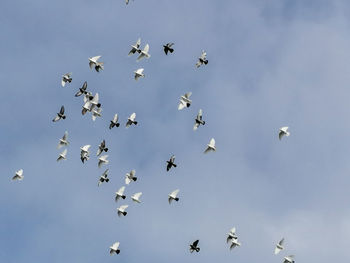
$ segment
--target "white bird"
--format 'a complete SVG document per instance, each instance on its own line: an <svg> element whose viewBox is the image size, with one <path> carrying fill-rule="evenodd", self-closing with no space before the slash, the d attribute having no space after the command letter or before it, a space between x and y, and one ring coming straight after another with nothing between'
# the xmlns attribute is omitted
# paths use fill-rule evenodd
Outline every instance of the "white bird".
<svg viewBox="0 0 350 263"><path fill-rule="evenodd" d="M61 119L65 119L66 117L64 113L65 113L65 109L64 106L61 106L60 111L52 121L55 122L59 121Z"/></svg>
<svg viewBox="0 0 350 263"><path fill-rule="evenodd" d="M84 106L83 104L82 115L84 115L87 111L91 111L90 112L96 107L101 107L101 104L99 102L99 95L97 92L94 97L91 96L83 97L88 99L85 100Z"/></svg>
<svg viewBox="0 0 350 263"><path fill-rule="evenodd" d="M93 108L92 113L92 120L95 121L97 117L101 117L102 116L101 113L102 109L101 107L99 108Z"/></svg>
<svg viewBox="0 0 350 263"><path fill-rule="evenodd" d="M286 137L290 136L290 132L289 134L288 129L290 127L288 127L284 126L286 127L281 127L279 130L279 140L281 140L283 136L288 136Z"/></svg>
<svg viewBox="0 0 350 263"><path fill-rule="evenodd" d="M231 227L229 234L228 232L227 240L227 244L230 240L234 239L237 239L238 238L236 234L236 228L234 227L232 229Z"/></svg>
<svg viewBox="0 0 350 263"><path fill-rule="evenodd" d="M68 133L66 130L63 136L61 140L60 138L58 145L58 149L59 149L64 146L67 146L69 144L68 139Z"/></svg>
<svg viewBox="0 0 350 263"><path fill-rule="evenodd" d="M274 253L275 253L276 256L280 251L284 249L283 242L284 244L284 238L282 238L276 245Z"/></svg>
<svg viewBox="0 0 350 263"><path fill-rule="evenodd" d="M215 140L213 137L207 145L206 151L205 149L204 153L207 153L211 151L216 151Z"/></svg>
<svg viewBox="0 0 350 263"><path fill-rule="evenodd" d="M141 50L139 57L138 56L137 61L139 61L145 57L149 58L152 56L148 53L149 51L149 44L146 44L143 50Z"/></svg>
<svg viewBox="0 0 350 263"><path fill-rule="evenodd" d="M61 160L66 160L67 150L68 149L64 149L64 151L60 153L59 157L57 158L57 162Z"/></svg>
<svg viewBox="0 0 350 263"><path fill-rule="evenodd" d="M108 173L109 169L106 169L102 175L101 175L99 179L98 186L99 186L104 182L109 182Z"/></svg>
<svg viewBox="0 0 350 263"><path fill-rule="evenodd" d="M143 73L144 69L142 68L140 68L135 71L134 72L135 75L134 78L136 81L141 77L145 77L145 75Z"/></svg>
<svg viewBox="0 0 350 263"><path fill-rule="evenodd" d="M235 238L231 239L230 251L231 250L237 246L240 246L241 244L242 243L238 242L238 238Z"/></svg>
<svg viewBox="0 0 350 263"><path fill-rule="evenodd" d="M88 93L87 88L87 81L86 81L82 84L84 85L80 88L79 89L77 93L76 92L75 97L78 97L84 94L87 94Z"/></svg>
<svg viewBox="0 0 350 263"><path fill-rule="evenodd" d="M104 155L100 157L99 157L98 161L99 160L98 165L99 169L102 165L103 164L108 164L109 162L109 160L107 160L108 156L109 155Z"/></svg>
<svg viewBox="0 0 350 263"><path fill-rule="evenodd" d="M175 155L172 155L169 161L167 161L167 168L166 168L168 172L172 167L176 167L178 166L174 163L175 161Z"/></svg>
<svg viewBox="0 0 350 263"><path fill-rule="evenodd" d="M89 147L90 149L91 145L85 145L81 147L80 146L80 150L83 152L89 152Z"/></svg>
<svg viewBox="0 0 350 263"><path fill-rule="evenodd" d="M196 66L198 69L201 65L206 64L204 65L208 64L208 61L206 57L207 53L203 50L200 57L198 59L198 63L197 61Z"/></svg>
<svg viewBox="0 0 350 263"><path fill-rule="evenodd" d="M197 130L200 125L205 125L205 121L202 120L202 109L200 109L195 120L195 123L193 129L194 131Z"/></svg>
<svg viewBox="0 0 350 263"><path fill-rule="evenodd" d="M131 196L131 198L134 202L141 203L140 199L139 199L142 194L142 192L137 192L139 193L135 193L135 194Z"/></svg>
<svg viewBox="0 0 350 263"><path fill-rule="evenodd" d="M105 140L103 140L100 144L98 149L97 152L97 156L98 156L103 152L108 152L108 148L106 146Z"/></svg>
<svg viewBox="0 0 350 263"><path fill-rule="evenodd" d="M128 206L129 205L123 205L119 207L117 211L118 211L118 216L122 216L120 215L126 216L127 214L127 212L125 211Z"/></svg>
<svg viewBox="0 0 350 263"><path fill-rule="evenodd" d="M61 84L63 88L67 82L70 83L71 83L72 79L71 74L73 73L67 73L63 75L62 77Z"/></svg>
<svg viewBox="0 0 350 263"><path fill-rule="evenodd" d="M99 62L98 60L99 60L101 56L96 56L89 58L89 65L91 69L93 66L98 73L99 71L104 69L103 62Z"/></svg>
<svg viewBox="0 0 350 263"><path fill-rule="evenodd" d="M135 121L136 117L136 113L132 113L128 119L126 124L126 128L127 128L132 125L132 124L137 125L137 123L139 122Z"/></svg>
<svg viewBox="0 0 350 263"><path fill-rule="evenodd" d="M23 169L19 169L21 170L18 170L12 178L13 182L14 181L18 180L19 181L23 180L24 176L23 175Z"/></svg>
<svg viewBox="0 0 350 263"><path fill-rule="evenodd" d="M89 159L89 147L90 149L91 145L86 145L81 147L80 146L81 154L81 160L83 163Z"/></svg>
<svg viewBox="0 0 350 263"><path fill-rule="evenodd" d="M295 262L294 259L294 255L291 255L284 257L284 262L282 263L294 263Z"/></svg>
<svg viewBox="0 0 350 263"><path fill-rule="evenodd" d="M136 172L135 170L132 170L128 173L126 173L125 178L125 182L128 186L130 183L130 182L135 181L137 181Z"/></svg>
<svg viewBox="0 0 350 263"><path fill-rule="evenodd" d="M132 48L128 54L129 56L133 54L135 54L135 52L136 52L140 53L141 51L139 47L140 47L141 42L141 38L140 37L134 45L131 45ZM127 0L127 4L128 4L128 0Z"/></svg>
<svg viewBox="0 0 350 263"><path fill-rule="evenodd" d="M121 253L120 252L120 249L119 248L120 242L118 242L114 243L111 247L110 245L110 255L112 255L116 253L117 254Z"/></svg>
<svg viewBox="0 0 350 263"><path fill-rule="evenodd" d="M192 92L189 92L181 96L179 101L180 101L179 105L178 106L178 110L181 110L185 108L185 107L189 108L192 102L193 101L188 98L192 95Z"/></svg>
<svg viewBox="0 0 350 263"><path fill-rule="evenodd" d="M173 200L178 201L179 201L179 197L178 199L177 194L179 193L179 189L177 189L175 190L168 195L168 201L170 205Z"/></svg>
<svg viewBox="0 0 350 263"><path fill-rule="evenodd" d="M124 199L127 197L124 195L125 187L126 186L122 186L115 194L116 195L115 198L116 203L120 198Z"/></svg>
<svg viewBox="0 0 350 263"><path fill-rule="evenodd" d="M115 114L113 120L110 121L109 129L112 129L114 127L119 127L120 125L120 123L118 123L118 114Z"/></svg>

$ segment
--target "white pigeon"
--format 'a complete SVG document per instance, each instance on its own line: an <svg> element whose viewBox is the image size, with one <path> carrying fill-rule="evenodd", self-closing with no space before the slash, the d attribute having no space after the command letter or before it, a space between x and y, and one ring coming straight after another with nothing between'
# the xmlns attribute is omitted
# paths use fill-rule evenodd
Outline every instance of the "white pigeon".
<svg viewBox="0 0 350 263"><path fill-rule="evenodd" d="M83 163L89 159L89 147L90 149L91 145L86 145L81 147L80 146L81 154L81 160Z"/></svg>
<svg viewBox="0 0 350 263"><path fill-rule="evenodd" d="M71 74L73 73L67 73L63 75L62 78L61 83L62 87L65 87L65 84L68 83L66 82L71 83L72 79Z"/></svg>
<svg viewBox="0 0 350 263"><path fill-rule="evenodd" d="M99 160L98 165L99 169L103 164L107 164L110 162L107 160L108 156L109 155L104 155L100 157L99 157L98 161Z"/></svg>
<svg viewBox="0 0 350 263"><path fill-rule="evenodd" d="M64 106L61 106L60 111L55 117L55 118L51 121L56 122L62 119L65 119L66 117L64 113L65 113L65 109Z"/></svg>
<svg viewBox="0 0 350 263"><path fill-rule="evenodd" d="M236 228L234 227L232 229L231 227L229 234L228 232L227 240L227 244L230 240L234 239L237 239L238 238L236 234Z"/></svg>
<svg viewBox="0 0 350 263"><path fill-rule="evenodd" d="M134 72L135 75L134 78L136 81L141 77L145 77L145 75L143 73L144 69L142 68L140 68L135 71Z"/></svg>
<svg viewBox="0 0 350 263"><path fill-rule="evenodd" d="M134 45L131 45L132 48L128 54L129 56L133 54L135 54L135 52L136 52L140 53L141 51L139 47L140 47L141 42L141 38L140 37ZM127 0L127 4L128 4L128 0Z"/></svg>
<svg viewBox="0 0 350 263"><path fill-rule="evenodd" d="M134 202L141 203L140 198L142 194L142 192L137 192L139 193L135 193L135 194L131 196L131 198Z"/></svg>
<svg viewBox="0 0 350 263"><path fill-rule="evenodd" d="M206 57L207 53L203 50L200 57L198 59L198 63L197 61L196 66L198 69L201 65L206 64L204 65L208 64L208 61Z"/></svg>
<svg viewBox="0 0 350 263"><path fill-rule="evenodd" d="M280 251L284 249L283 242L284 244L284 238L282 238L276 245L274 253L275 253L276 256Z"/></svg>
<svg viewBox="0 0 350 263"><path fill-rule="evenodd" d="M68 149L64 149L64 151L60 153L59 157L57 158L57 162L61 160L66 160L67 150Z"/></svg>
<svg viewBox="0 0 350 263"><path fill-rule="evenodd" d="M121 253L120 252L120 249L119 248L120 242L118 242L114 243L111 247L110 245L110 255L117 254Z"/></svg>
<svg viewBox="0 0 350 263"><path fill-rule="evenodd" d="M237 246L240 246L241 244L242 243L238 242L238 238L235 238L231 239L230 251L231 250Z"/></svg>
<svg viewBox="0 0 350 263"><path fill-rule="evenodd" d="M83 152L89 152L89 147L90 149L91 145L85 145L81 147L80 146L80 150Z"/></svg>
<svg viewBox="0 0 350 263"><path fill-rule="evenodd" d="M211 151L216 151L215 140L213 137L207 145L206 151L205 149L204 153L207 153Z"/></svg>
<svg viewBox="0 0 350 263"><path fill-rule="evenodd" d="M57 148L59 149L64 146L67 146L69 144L68 139L68 133L66 130L63 136L61 140L60 138Z"/></svg>
<svg viewBox="0 0 350 263"><path fill-rule="evenodd" d="M294 259L294 255L291 255L284 257L284 262L282 263L294 263L295 262Z"/></svg>
<svg viewBox="0 0 350 263"><path fill-rule="evenodd" d="M90 96L84 97L84 98L85 103L84 103L82 111L82 115L84 115L87 111L91 111L90 112L97 106L98 108L102 106L101 105L99 102L99 95L97 92L94 97ZM88 99L85 100L85 98L86 98Z"/></svg>
<svg viewBox="0 0 350 263"><path fill-rule="evenodd" d="M101 175L99 179L98 186L99 186L104 182L109 182L108 173L109 169L106 169L102 175Z"/></svg>
<svg viewBox="0 0 350 263"><path fill-rule="evenodd" d="M122 186L115 194L115 201L117 202L120 198L124 199L126 198L125 194L124 196L125 186Z"/></svg>
<svg viewBox="0 0 350 263"><path fill-rule="evenodd" d="M193 129L194 131L197 130L200 125L205 125L205 121L202 120L202 109L200 109L195 120L195 123Z"/></svg>
<svg viewBox="0 0 350 263"><path fill-rule="evenodd" d="M128 206L129 205L123 205L119 207L117 211L118 211L118 216L122 216L120 215L126 216L127 214L127 212L125 211Z"/></svg>
<svg viewBox="0 0 350 263"><path fill-rule="evenodd" d="M149 44L146 44L143 50L141 50L139 57L138 56L137 61L139 61L145 57L149 58L152 56L148 53L149 51Z"/></svg>
<svg viewBox="0 0 350 263"><path fill-rule="evenodd" d="M180 102L178 106L178 110L181 110L187 107L187 108L190 107L190 106L192 102L193 101L188 98L192 95L192 92L189 92L185 94L180 97Z"/></svg>
<svg viewBox="0 0 350 263"><path fill-rule="evenodd" d="M15 175L12 177L13 182L14 181L18 180L19 181L23 180L24 176L23 175L23 169L19 169L21 170L16 171Z"/></svg>
<svg viewBox="0 0 350 263"><path fill-rule="evenodd" d="M97 156L98 156L103 152L108 152L108 148L106 146L105 140L103 140L100 144L97 152Z"/></svg>
<svg viewBox="0 0 350 263"><path fill-rule="evenodd" d="M132 170L128 173L126 173L125 178L125 182L128 186L130 183L130 182L135 181L137 181L136 172L135 170Z"/></svg>
<svg viewBox="0 0 350 263"><path fill-rule="evenodd" d="M179 189L177 189L175 190L168 195L168 201L170 205L173 200L178 201L179 201L179 197L178 199L177 194L179 193Z"/></svg>
<svg viewBox="0 0 350 263"><path fill-rule="evenodd" d="M288 136L286 137L290 136L290 132L289 134L288 129L290 127L288 127L284 126L286 127L281 127L279 130L279 140L281 140L283 136Z"/></svg>
<svg viewBox="0 0 350 263"><path fill-rule="evenodd" d="M132 113L128 119L126 124L126 128L127 128L132 125L132 124L137 125L137 123L139 122L135 121L136 117L136 113Z"/></svg>
<svg viewBox="0 0 350 263"><path fill-rule="evenodd" d="M90 68L93 68L93 66L98 73L99 71L104 69L103 62L99 62L98 60L99 60L101 56L95 56L90 58L89 59L89 64Z"/></svg>
<svg viewBox="0 0 350 263"><path fill-rule="evenodd" d="M120 125L120 123L118 123L118 114L115 114L113 120L110 121L109 129L112 129L114 127L119 127Z"/></svg>
<svg viewBox="0 0 350 263"><path fill-rule="evenodd" d="M101 107L99 108L94 108L92 111L92 120L95 121L97 117L101 117L102 116L101 113L102 109Z"/></svg>

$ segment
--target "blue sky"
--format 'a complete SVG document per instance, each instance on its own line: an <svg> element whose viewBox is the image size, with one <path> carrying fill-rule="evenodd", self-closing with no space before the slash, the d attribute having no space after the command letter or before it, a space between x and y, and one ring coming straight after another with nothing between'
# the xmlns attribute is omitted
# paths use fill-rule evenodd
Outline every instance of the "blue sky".
<svg viewBox="0 0 350 263"><path fill-rule="evenodd" d="M182 262L281 262L284 255L295 254L297 262L345 262L350 260L346 249L350 242L349 175L350 134L349 113L350 52L349 19L350 2L344 1L259 0L211 1L134 0L127 7L123 0L30 1L6 0L1 3L2 14L0 18L2 61L0 79L2 85L0 159L2 170L0 186L0 261L8 263L35 262ZM93 122L89 115L81 116L82 98L75 98L74 94L84 81L88 81L88 89L99 94L103 109L102 117ZM97 180L105 168L98 168L95 154L102 139L106 140L109 151L110 182L97 187ZM135 168L139 180L126 188L127 201L115 204L114 194L124 183L124 174ZM140 36L143 44L149 43L151 58L137 63L136 56L127 57L130 47ZM133 112L137 112L138 127L108 129L109 121L118 112L124 127L127 117ZM57 143L67 129L69 133L68 159L57 164ZM235 225L243 246L229 252L225 239L227 231ZM106 69L97 74L88 67L88 57L101 55ZM190 108L178 112L177 107L179 96L191 90L193 102ZM90 161L83 165L79 158L79 146L92 144ZM207 51L209 64L196 70L194 65L203 48ZM206 125L192 132L194 118L201 107ZM56 123L51 121L62 104L66 106L67 119ZM279 256L273 255L274 244L285 236L286 248ZM204 155L205 146L213 136L216 140L218 152ZM187 244L200 238L201 253L190 255ZM166 195L179 187L180 201L169 206ZM166 174L165 162L173 153L179 166ZM116 241L121 241L121 254L111 257L107 248ZM278 141L278 129L282 126L290 126L291 137ZM61 75L72 71L73 82L64 88L60 86ZM118 218L116 208L123 203L130 204L126 218ZM168 42L175 42L175 52L165 57L161 46ZM132 71L144 67L146 77L135 83ZM130 195L139 191L143 192L142 205L131 203ZM24 181L11 182L15 171L24 168Z"/></svg>

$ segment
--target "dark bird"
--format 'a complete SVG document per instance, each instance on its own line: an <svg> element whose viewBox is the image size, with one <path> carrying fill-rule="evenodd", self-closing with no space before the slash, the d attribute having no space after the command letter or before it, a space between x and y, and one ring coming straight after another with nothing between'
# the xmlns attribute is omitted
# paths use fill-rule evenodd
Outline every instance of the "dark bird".
<svg viewBox="0 0 350 263"><path fill-rule="evenodd" d="M167 161L167 171L169 171L172 167L176 167L178 166L174 163L175 159L175 155L172 155L169 161Z"/></svg>
<svg viewBox="0 0 350 263"><path fill-rule="evenodd" d="M65 119L66 117L64 113L65 111L64 105L63 107L62 105L59 113L57 113L56 117L51 121L55 122L59 121L61 119Z"/></svg>
<svg viewBox="0 0 350 263"><path fill-rule="evenodd" d="M198 246L199 240L197 240L193 242L190 246L190 252L193 253L194 251L199 252L200 250L200 248Z"/></svg>
<svg viewBox="0 0 350 263"><path fill-rule="evenodd" d="M110 121L109 129L112 129L114 127L119 127L120 125L120 123L118 121L118 114L115 114L113 120Z"/></svg>
<svg viewBox="0 0 350 263"><path fill-rule="evenodd" d="M87 89L87 82L86 80L83 84L83 85L75 95L75 97L78 97L84 94L88 94Z"/></svg>
<svg viewBox="0 0 350 263"><path fill-rule="evenodd" d="M108 152L108 148L106 146L105 140L103 140L100 144L98 149L97 152L97 156L101 155L102 152L105 151L103 152Z"/></svg>
<svg viewBox="0 0 350 263"><path fill-rule="evenodd" d="M168 43L165 45L163 45L164 51L167 56L168 52L173 53L174 49L171 47L175 44L173 43Z"/></svg>

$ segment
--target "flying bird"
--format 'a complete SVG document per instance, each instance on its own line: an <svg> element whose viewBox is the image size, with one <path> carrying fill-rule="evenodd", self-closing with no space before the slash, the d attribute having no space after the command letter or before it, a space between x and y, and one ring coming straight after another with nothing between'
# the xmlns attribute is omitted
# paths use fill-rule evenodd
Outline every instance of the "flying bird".
<svg viewBox="0 0 350 263"><path fill-rule="evenodd" d="M58 149L59 149L64 146L67 146L69 144L68 139L68 133L66 130L63 136L59 141L58 145Z"/></svg>
<svg viewBox="0 0 350 263"><path fill-rule="evenodd" d="M108 152L108 148L106 146L105 140L103 140L100 144L98 149L97 152L97 156L98 156L103 152Z"/></svg>
<svg viewBox="0 0 350 263"><path fill-rule="evenodd" d="M90 145L87 145L83 146L80 148L81 152L81 160L83 163L89 159L89 148L92 146Z"/></svg>
<svg viewBox="0 0 350 263"><path fill-rule="evenodd" d="M203 50L201 55L198 59L198 63L197 61L196 66L198 69L201 65L205 64L206 66L208 63L208 61L206 57L207 53Z"/></svg>
<svg viewBox="0 0 350 263"><path fill-rule="evenodd" d="M291 255L284 257L284 262L282 263L294 263L295 262L294 259L294 255Z"/></svg>
<svg viewBox="0 0 350 263"><path fill-rule="evenodd" d="M98 165L99 169L103 164L108 164L109 162L109 160L107 160L108 156L109 155L104 155L100 157L99 158Z"/></svg>
<svg viewBox="0 0 350 263"><path fill-rule="evenodd" d="M145 77L145 74L143 74L144 69L142 68L140 68L135 71L134 72L135 76L134 74L134 78L136 81L141 77Z"/></svg>
<svg viewBox="0 0 350 263"><path fill-rule="evenodd" d="M126 186L122 186L115 194L116 195L115 198L116 203L120 198L124 199L127 197L124 195L125 187Z"/></svg>
<svg viewBox="0 0 350 263"><path fill-rule="evenodd" d="M232 238L231 241L230 250L231 250L237 246L240 246L241 244L242 243L238 242L238 238Z"/></svg>
<svg viewBox="0 0 350 263"><path fill-rule="evenodd" d="M88 96L88 97L85 101L84 106L83 104L82 115L84 115L87 111L91 111L90 112L96 107L101 107L101 103L99 103L99 94L97 93L96 92L95 96Z"/></svg>
<svg viewBox="0 0 350 263"><path fill-rule="evenodd" d="M15 175L12 177L13 182L14 181L18 180L19 181L23 180L24 176L23 175L23 169L19 169L21 170L16 171Z"/></svg>
<svg viewBox="0 0 350 263"><path fill-rule="evenodd" d="M60 111L52 121L55 122L59 121L61 119L65 119L66 117L64 113L65 113L65 109L64 106L61 106Z"/></svg>
<svg viewBox="0 0 350 263"><path fill-rule="evenodd" d="M194 251L199 252L200 250L200 248L198 246L199 240L194 241L191 245L190 243L190 253L193 253Z"/></svg>
<svg viewBox="0 0 350 263"><path fill-rule="evenodd" d="M92 113L92 120L95 121L97 117L101 117L102 116L101 113L102 109L101 107L99 108L93 108Z"/></svg>
<svg viewBox="0 0 350 263"><path fill-rule="evenodd" d="M66 160L67 150L68 149L64 149L64 151L60 153L59 157L57 158L57 162L61 160Z"/></svg>
<svg viewBox="0 0 350 263"><path fill-rule="evenodd" d="M141 203L140 198L142 194L142 192L137 192L139 193L135 193L135 194L131 196L131 198L134 202Z"/></svg>
<svg viewBox="0 0 350 263"><path fill-rule="evenodd" d="M127 128L132 125L132 124L137 125L137 123L139 122L135 121L136 115L136 113L132 113L128 119L126 124L126 128Z"/></svg>
<svg viewBox="0 0 350 263"><path fill-rule="evenodd" d="M202 120L202 109L200 109L195 120L195 123L193 129L194 131L197 130L200 125L205 125L205 121Z"/></svg>
<svg viewBox="0 0 350 263"><path fill-rule="evenodd" d="M109 129L112 129L114 127L119 127L120 125L120 123L118 123L118 114L115 114L113 120L110 121Z"/></svg>
<svg viewBox="0 0 350 263"><path fill-rule="evenodd" d="M288 132L288 128L290 127L281 127L279 130L279 140L281 140L283 136L287 136L286 137L290 136L290 132Z"/></svg>
<svg viewBox="0 0 350 263"><path fill-rule="evenodd" d="M135 54L135 52L141 53L139 52L141 52L140 47L141 42L141 38L140 37L134 45L131 45L132 48L128 54L128 56L133 55L131 54ZM127 4L128 4L128 0L127 0Z"/></svg>
<svg viewBox="0 0 350 263"><path fill-rule="evenodd" d="M173 200L178 201L179 201L179 197L178 199L177 194L179 193L179 189L177 189L175 190L168 195L168 201L170 205Z"/></svg>
<svg viewBox="0 0 350 263"><path fill-rule="evenodd" d="M178 166L174 163L175 159L175 155L172 155L169 161L167 161L167 166L166 168L168 172L172 167L176 167Z"/></svg>
<svg viewBox="0 0 350 263"><path fill-rule="evenodd" d="M93 66L98 73L99 71L104 69L104 62L100 62L97 60L99 60L101 56L96 56L89 58L89 65L92 70Z"/></svg>
<svg viewBox="0 0 350 263"><path fill-rule="evenodd" d="M145 57L148 58L152 57L151 56L148 52L149 52L149 44L146 44L143 50L142 49L140 53L139 51L140 54L137 59L137 61L139 61Z"/></svg>
<svg viewBox="0 0 350 263"><path fill-rule="evenodd" d="M137 181L136 172L135 170L132 170L128 173L126 173L125 178L125 182L128 186L130 183L130 182L135 181Z"/></svg>
<svg viewBox="0 0 350 263"><path fill-rule="evenodd" d="M180 97L180 102L178 106L178 110L181 110L185 108L185 107L189 108L192 102L193 101L188 98L192 95L192 92L189 92L185 94Z"/></svg>
<svg viewBox="0 0 350 263"><path fill-rule="evenodd" d="M72 82L72 79L71 74L73 73L67 73L63 75L62 78L61 83L62 87L66 87L65 86L67 82L70 83Z"/></svg>
<svg viewBox="0 0 350 263"><path fill-rule="evenodd" d="M87 81L86 81L82 84L84 85L80 88L79 89L77 93L76 92L75 97L78 97L84 94L87 94L88 93L87 88Z"/></svg>
<svg viewBox="0 0 350 263"><path fill-rule="evenodd" d="M109 182L108 173L109 169L106 169L102 175L101 175L99 179L98 186L99 186L104 182Z"/></svg>
<svg viewBox="0 0 350 263"><path fill-rule="evenodd" d="M174 49L171 47L175 44L173 43L168 43L165 45L163 45L164 51L167 56L168 52L173 53Z"/></svg>
<svg viewBox="0 0 350 263"><path fill-rule="evenodd" d="M231 228L229 233L228 234L226 242L227 240L227 243L233 239L238 239L237 235L236 234L236 228L234 227L232 228Z"/></svg>
<svg viewBox="0 0 350 263"><path fill-rule="evenodd" d="M283 242L284 244L284 238L282 238L276 245L274 253L275 253L276 256L280 251L284 249Z"/></svg>
<svg viewBox="0 0 350 263"><path fill-rule="evenodd" d="M205 149L204 153L207 153L211 151L216 151L215 140L213 137L207 145L206 151Z"/></svg>
<svg viewBox="0 0 350 263"><path fill-rule="evenodd" d="M120 249L119 248L120 242L117 242L113 244L110 248L110 255L117 254L121 253L120 252Z"/></svg>
<svg viewBox="0 0 350 263"><path fill-rule="evenodd" d="M120 218L121 215L126 216L127 214L127 212L125 211L128 206L129 205L123 205L119 207L117 211L118 211L118 215Z"/></svg>

